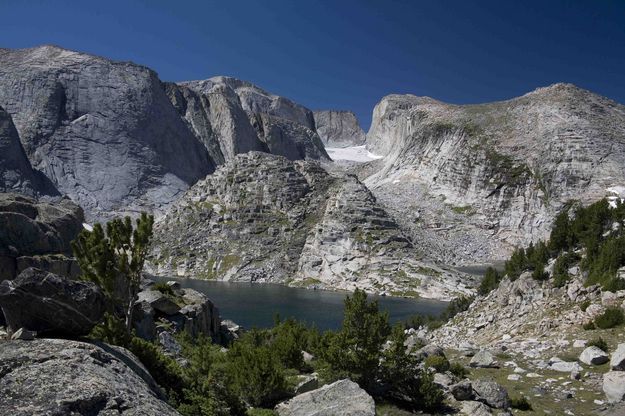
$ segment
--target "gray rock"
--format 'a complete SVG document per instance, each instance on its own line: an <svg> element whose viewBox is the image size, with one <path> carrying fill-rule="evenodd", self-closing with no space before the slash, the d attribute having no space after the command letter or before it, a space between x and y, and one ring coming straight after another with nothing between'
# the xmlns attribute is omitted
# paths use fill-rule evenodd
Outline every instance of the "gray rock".
<svg viewBox="0 0 625 416"><path fill-rule="evenodd" d="M24 271L14 281L3 281L0 285L0 304L10 330L16 330L22 327L45 334L68 335L72 336L85 335L101 320L105 310L105 297L99 288L91 282L72 281L62 277L36 269L31 268Z"/></svg>
<svg viewBox="0 0 625 416"><path fill-rule="evenodd" d="M323 111L314 111L314 117L317 133L326 147L338 147L359 146L365 144L366 135L360 126L354 113L349 111L343 111L325 110Z"/></svg>
<svg viewBox="0 0 625 416"><path fill-rule="evenodd" d="M499 368L496 360L492 353L487 350L481 350L475 354L471 359L469 364L471 367L488 368Z"/></svg>
<svg viewBox="0 0 625 416"><path fill-rule="evenodd" d="M462 413L468 416L487 416L492 415L490 408L483 403L475 401L463 401L461 404L461 413Z"/></svg>
<svg viewBox="0 0 625 416"><path fill-rule="evenodd" d="M0 351L0 360L3 364L3 375L0 379L0 389L3 393L0 402L0 414L23 416L38 414L62 415L77 414L165 415L178 415L178 413L163 401L163 396L158 387L147 371L131 353L124 349L103 344L99 346L87 343L58 339L39 339L30 342L16 341L4 342Z"/></svg>
<svg viewBox="0 0 625 416"><path fill-rule="evenodd" d="M297 375L297 383L294 389L294 394L297 395L301 394L317 389L319 386L319 382L317 374L303 375Z"/></svg>
<svg viewBox="0 0 625 416"><path fill-rule="evenodd" d="M288 401L281 403L276 406L275 411L281 416L334 416L338 415L351 416L375 416L375 404L373 398L369 395L355 383L347 379L345 379L299 395Z"/></svg>
<svg viewBox="0 0 625 416"><path fill-rule="evenodd" d="M146 302L155 310L162 313L167 315L171 315L175 314L179 312L181 308L175 301L172 297L170 297L163 293L157 290L148 289L143 291L139 292L137 299L137 303Z"/></svg>
<svg viewBox="0 0 625 416"><path fill-rule="evenodd" d="M603 375L603 390L609 402L613 403L618 402L625 400L625 371L609 371Z"/></svg>
<svg viewBox="0 0 625 416"><path fill-rule="evenodd" d="M89 219L103 219L129 212L150 211L172 201L190 185L213 170L214 165L203 144L198 141L171 104L156 73L145 67L127 62L117 62L52 46L42 46L30 49L0 50L0 104L12 118L31 166L46 175L60 192L68 195L85 209Z"/></svg>
<svg viewBox="0 0 625 416"><path fill-rule="evenodd" d="M178 341L174 338L170 332L166 331L163 331L158 334L158 339L159 343L167 353L171 354L172 356L177 357L181 354L182 348Z"/></svg>
<svg viewBox="0 0 625 416"><path fill-rule="evenodd" d="M617 348L612 354L610 362L610 366L612 370L616 370L625 371L625 343L619 343Z"/></svg>
<svg viewBox="0 0 625 416"><path fill-rule="evenodd" d="M564 361L557 359L559 360L554 361L550 363L549 368L555 371L562 372L570 373L578 371L582 372L582 367L576 362L568 362Z"/></svg>
<svg viewBox="0 0 625 416"><path fill-rule="evenodd" d="M506 389L494 381L482 379L472 381L472 387L477 400L485 403L491 407L505 409L510 407L510 399Z"/></svg>
<svg viewBox="0 0 625 416"><path fill-rule="evenodd" d="M156 335L155 318L155 311L148 301L137 301L133 307L133 326L138 337L148 340L154 340Z"/></svg>
<svg viewBox="0 0 625 416"><path fill-rule="evenodd" d="M591 346L584 349L584 351L580 354L579 359L582 362L588 365L600 365L605 363L609 361L609 357L607 353L595 346Z"/></svg>
<svg viewBox="0 0 625 416"><path fill-rule="evenodd" d="M315 356L305 351L302 351L302 354L304 362L308 363L314 360Z"/></svg>
<svg viewBox="0 0 625 416"><path fill-rule="evenodd" d="M10 115L0 106L0 192L14 192L32 196L43 195L60 195L54 187L47 177L33 169L25 153Z"/></svg>
<svg viewBox="0 0 625 416"><path fill-rule="evenodd" d="M20 328L12 334L10 338L12 340L34 340L36 336L36 332L23 328Z"/></svg>
<svg viewBox="0 0 625 416"><path fill-rule="evenodd" d="M438 372L434 374L434 383L444 388L446 388L453 384L453 382L452 378L448 375L444 373L438 373Z"/></svg>
<svg viewBox="0 0 625 416"><path fill-rule="evenodd" d="M449 390L455 399L460 401L471 400L475 397L474 396L471 381L467 379L465 379L451 386Z"/></svg>
<svg viewBox="0 0 625 416"><path fill-rule="evenodd" d="M433 356L446 357L443 348L433 343L430 343L419 349L416 353L416 354L424 359L428 357Z"/></svg>

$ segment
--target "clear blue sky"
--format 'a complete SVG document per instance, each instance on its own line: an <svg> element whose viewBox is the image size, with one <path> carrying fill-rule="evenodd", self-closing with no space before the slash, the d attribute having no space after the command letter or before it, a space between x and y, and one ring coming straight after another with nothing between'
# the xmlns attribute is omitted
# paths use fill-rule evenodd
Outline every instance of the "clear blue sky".
<svg viewBox="0 0 625 416"><path fill-rule="evenodd" d="M428 96L454 103L482 102L509 98L558 81L571 82L625 104L625 0L563 1L464 0L384 1L296 0L216 1L154 0L132 1L64 1L0 0L0 46L13 48L52 44L122 60L130 60L154 68L163 80L175 81L206 78L217 75L227 75L251 81L272 92L286 96L313 109L350 109L357 114L364 128L368 128L373 107L385 95L392 93L409 93Z"/></svg>

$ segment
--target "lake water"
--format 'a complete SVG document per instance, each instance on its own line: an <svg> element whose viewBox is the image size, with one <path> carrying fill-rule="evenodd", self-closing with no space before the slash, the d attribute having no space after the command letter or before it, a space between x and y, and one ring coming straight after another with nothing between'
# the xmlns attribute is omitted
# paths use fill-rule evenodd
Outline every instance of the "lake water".
<svg viewBox="0 0 625 416"><path fill-rule="evenodd" d="M272 326L275 314L279 314L281 318L291 317L315 326L322 330L339 328L343 318L343 300L348 293L296 288L273 284L223 282L193 279L175 279L184 288L192 288L205 294L218 306L222 319L229 319L246 328L258 327L263 328ZM404 320L415 314L426 314L437 315L445 309L448 303L426 299L410 299L369 295L369 298L378 300L380 309L389 312L391 322ZM160 281L174 280L169 278L156 278Z"/></svg>

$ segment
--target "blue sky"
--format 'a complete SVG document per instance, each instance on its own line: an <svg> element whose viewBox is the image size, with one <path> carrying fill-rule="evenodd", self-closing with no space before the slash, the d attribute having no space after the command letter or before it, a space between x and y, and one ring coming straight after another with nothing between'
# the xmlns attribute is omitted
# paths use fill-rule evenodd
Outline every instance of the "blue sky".
<svg viewBox="0 0 625 416"><path fill-rule="evenodd" d="M409 93L428 96L454 103L471 103L506 99L555 82L571 82L625 104L625 0L549 1L486 0L360 1L320 0L196 1L170 0L118 1L64 1L0 0L0 46L13 48L52 44L122 60L130 60L154 68L163 80L174 81L206 78L217 75L227 75L251 81L272 92L286 96L313 109L349 109L356 113L364 128L368 128L373 107L385 95L392 93Z"/></svg>

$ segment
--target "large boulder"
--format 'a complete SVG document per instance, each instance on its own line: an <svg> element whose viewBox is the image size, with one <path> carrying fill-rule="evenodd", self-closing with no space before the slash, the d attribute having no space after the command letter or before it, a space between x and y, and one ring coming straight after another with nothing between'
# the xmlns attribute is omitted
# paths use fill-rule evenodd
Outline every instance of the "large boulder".
<svg viewBox="0 0 625 416"><path fill-rule="evenodd" d="M44 415L179 415L176 411L163 401L162 393L148 372L128 350L103 344L96 345L88 343L58 339L38 339L31 341L4 341L0 353L0 398L0 414L13 416Z"/></svg>
<svg viewBox="0 0 625 416"><path fill-rule="evenodd" d="M83 227L84 215L80 207L67 198L46 199L45 201L12 193L0 193L0 280L13 278L26 268L34 266L70 277L78 275L78 267L76 262L70 258L72 252L70 242L75 239Z"/></svg>
<svg viewBox="0 0 625 416"><path fill-rule="evenodd" d="M498 367L497 363L493 354L486 350L481 350L473 356L470 361L470 367L487 368L494 368Z"/></svg>
<svg viewBox="0 0 625 416"><path fill-rule="evenodd" d="M610 366L612 370L616 370L625 371L625 343L621 343L613 353L610 362Z"/></svg>
<svg viewBox="0 0 625 416"><path fill-rule="evenodd" d="M618 402L625 400L625 371L610 371L605 373L603 377L603 390L608 400L613 403Z"/></svg>
<svg viewBox="0 0 625 416"><path fill-rule="evenodd" d="M580 354L579 359L582 362L588 365L600 365L605 363L609 361L609 357L607 353L595 346L588 347Z"/></svg>
<svg viewBox="0 0 625 416"><path fill-rule="evenodd" d="M275 411L281 416L334 416L338 415L347 416L375 416L375 404L373 398L369 395L355 383L348 379L344 379L297 396L290 400L277 405Z"/></svg>
<svg viewBox="0 0 625 416"><path fill-rule="evenodd" d="M0 305L6 319L8 328L13 331L23 327L41 333L75 336L88 334L93 327L100 321L105 310L105 298L102 292L95 284L88 282L73 281L63 277L37 269L29 268L12 281L3 281L0 285Z"/></svg>
<svg viewBox="0 0 625 416"><path fill-rule="evenodd" d="M494 408L500 408L504 409L510 407L510 399L507 390L499 384L490 380L480 379L472 382L472 386L476 399Z"/></svg>

